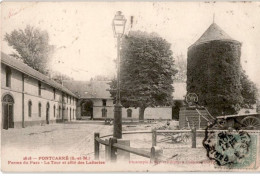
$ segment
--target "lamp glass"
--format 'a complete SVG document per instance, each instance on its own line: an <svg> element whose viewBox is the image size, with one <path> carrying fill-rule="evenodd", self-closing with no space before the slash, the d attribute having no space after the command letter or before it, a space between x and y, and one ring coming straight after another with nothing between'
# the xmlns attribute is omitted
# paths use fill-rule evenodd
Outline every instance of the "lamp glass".
<svg viewBox="0 0 260 177"><path fill-rule="evenodd" d="M124 34L126 20L125 18L119 10L115 16L113 20L113 25L114 35L116 36L120 36Z"/></svg>

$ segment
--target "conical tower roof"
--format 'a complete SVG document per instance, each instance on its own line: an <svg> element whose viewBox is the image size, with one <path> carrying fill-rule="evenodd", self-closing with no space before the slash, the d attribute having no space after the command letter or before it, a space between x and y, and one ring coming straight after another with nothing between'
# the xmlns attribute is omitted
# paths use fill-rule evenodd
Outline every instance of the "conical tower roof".
<svg viewBox="0 0 260 177"><path fill-rule="evenodd" d="M195 45L197 45L211 41L218 40L231 41L235 41L235 40L231 38L228 34L219 27L216 23L212 23L209 27L202 35L191 47ZM237 40L236 42L238 42Z"/></svg>

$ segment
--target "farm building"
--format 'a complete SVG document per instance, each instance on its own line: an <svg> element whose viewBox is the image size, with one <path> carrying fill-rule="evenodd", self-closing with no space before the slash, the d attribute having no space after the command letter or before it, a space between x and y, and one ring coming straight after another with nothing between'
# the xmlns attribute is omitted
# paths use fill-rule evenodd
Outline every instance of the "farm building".
<svg viewBox="0 0 260 177"><path fill-rule="evenodd" d="M1 85L2 119L2 128L5 129L38 125L48 124L56 122L69 121L76 120L76 105L78 98L75 94L63 86L59 84L42 74L21 62L1 52Z"/></svg>

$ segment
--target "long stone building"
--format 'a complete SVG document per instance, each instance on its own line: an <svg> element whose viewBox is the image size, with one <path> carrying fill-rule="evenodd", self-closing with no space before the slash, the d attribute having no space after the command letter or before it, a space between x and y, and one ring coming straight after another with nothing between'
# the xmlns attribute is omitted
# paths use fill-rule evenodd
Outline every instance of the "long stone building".
<svg viewBox="0 0 260 177"><path fill-rule="evenodd" d="M1 52L1 91L2 113L2 128L5 129L30 126L35 125L41 125L64 121L71 121L76 120L76 107L78 98L77 95L61 85L23 63Z"/></svg>
<svg viewBox="0 0 260 177"><path fill-rule="evenodd" d="M65 86L79 96L80 99L77 103L77 119L91 119L95 120L112 119L114 116L114 105L113 100L109 91L110 87L108 83L111 81L64 81L64 86ZM170 106L168 107L150 107L146 108L144 118L147 119L173 119L172 111L172 107ZM186 84L182 82L180 83L174 83L173 85L175 89L173 96L174 100L183 100L186 93ZM122 108L122 118L124 119L129 118L134 119L138 119L139 115L139 108L129 107L131 108Z"/></svg>

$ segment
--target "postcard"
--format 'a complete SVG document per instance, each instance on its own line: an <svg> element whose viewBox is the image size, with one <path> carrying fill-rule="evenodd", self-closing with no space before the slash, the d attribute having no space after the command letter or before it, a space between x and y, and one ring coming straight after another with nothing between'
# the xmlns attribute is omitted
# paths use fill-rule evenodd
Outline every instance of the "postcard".
<svg viewBox="0 0 260 177"><path fill-rule="evenodd" d="M260 19L260 2L152 2L148 1L136 2L105 1L101 2L63 2L1 2L1 9L1 168L2 172L260 172Z"/></svg>

